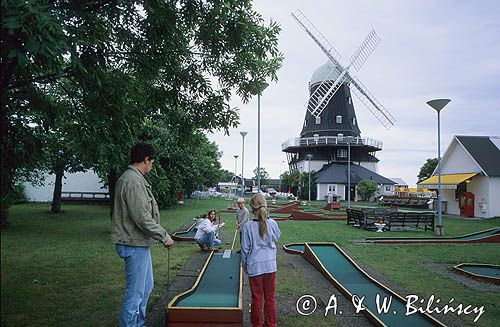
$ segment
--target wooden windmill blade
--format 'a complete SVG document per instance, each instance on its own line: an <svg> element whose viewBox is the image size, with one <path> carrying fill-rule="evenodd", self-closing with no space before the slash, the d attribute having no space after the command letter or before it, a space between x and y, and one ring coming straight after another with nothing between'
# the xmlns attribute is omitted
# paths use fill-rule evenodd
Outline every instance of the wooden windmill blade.
<svg viewBox="0 0 500 327"><path fill-rule="evenodd" d="M335 63L342 71L343 69L342 65L339 62L342 56L340 54L326 38L298 8L294 13L291 13L292 16L296 21L306 32L318 45L331 61Z"/></svg>
<svg viewBox="0 0 500 327"><path fill-rule="evenodd" d="M381 40L374 30L371 30L370 32L355 52L350 59L350 63L349 66L353 65L357 72L362 66L381 41Z"/></svg>
<svg viewBox="0 0 500 327"><path fill-rule="evenodd" d="M334 64L341 73L333 83L329 80L324 80L311 96L306 107L309 112L314 116L319 117L324 109L345 80L354 87L352 89L361 101L378 120L387 129L394 125L395 119L389 112L368 90L357 78L350 75L348 71L352 65L358 72L369 56L374 50L380 42L380 39L374 30L372 30L351 57L348 65L344 68L337 59L339 56L333 55L338 53L323 35L301 11L297 10L292 16ZM332 55L332 49L335 50Z"/></svg>
<svg viewBox="0 0 500 327"><path fill-rule="evenodd" d="M350 88L351 89L365 106L388 131L393 124L394 126L395 118L391 114L368 90L361 82L357 77L353 76L351 78L351 85L355 86Z"/></svg>
<svg viewBox="0 0 500 327"><path fill-rule="evenodd" d="M341 73L333 83L330 81L323 81L316 89L310 97L310 101L307 105L308 110L313 116L319 117L324 109L327 105L331 99L346 80L348 75L347 70L343 70Z"/></svg>
<svg viewBox="0 0 500 327"><path fill-rule="evenodd" d="M380 41L380 39L373 29L372 30L351 57L348 65L344 68L337 62L333 63L342 71L333 84L325 79L311 96L307 105L308 111L314 116L319 117L319 116L346 79L350 82L352 78L348 71L352 65L359 70L369 56L377 46Z"/></svg>

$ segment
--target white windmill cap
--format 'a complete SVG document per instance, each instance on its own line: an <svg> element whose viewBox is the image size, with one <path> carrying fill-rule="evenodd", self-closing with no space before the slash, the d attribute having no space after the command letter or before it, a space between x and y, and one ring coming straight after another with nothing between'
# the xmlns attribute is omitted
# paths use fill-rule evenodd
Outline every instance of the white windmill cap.
<svg viewBox="0 0 500 327"><path fill-rule="evenodd" d="M339 77L340 73L338 69L334 69L335 65L332 61L328 60L325 64L322 65L318 68L316 70L313 74L310 81L310 87L311 87L326 80L330 80L334 81Z"/></svg>

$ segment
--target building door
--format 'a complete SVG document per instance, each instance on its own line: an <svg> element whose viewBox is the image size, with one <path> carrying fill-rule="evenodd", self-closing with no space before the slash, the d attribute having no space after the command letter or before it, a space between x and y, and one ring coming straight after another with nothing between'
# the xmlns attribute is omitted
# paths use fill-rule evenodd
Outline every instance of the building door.
<svg viewBox="0 0 500 327"><path fill-rule="evenodd" d="M351 189L351 194L350 199L351 201L355 201L355 185L352 184L350 185ZM345 198L344 200L348 201L348 185L345 185Z"/></svg>
<svg viewBox="0 0 500 327"><path fill-rule="evenodd" d="M460 195L459 200L459 204L460 214L461 216L470 217L474 217L474 194L470 192L462 192Z"/></svg>

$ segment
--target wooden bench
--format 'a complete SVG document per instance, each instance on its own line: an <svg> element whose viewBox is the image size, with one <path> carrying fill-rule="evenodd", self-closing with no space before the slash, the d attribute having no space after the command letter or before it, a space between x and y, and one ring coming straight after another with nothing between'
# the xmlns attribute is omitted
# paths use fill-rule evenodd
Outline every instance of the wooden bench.
<svg viewBox="0 0 500 327"><path fill-rule="evenodd" d="M85 192L61 191L61 203L72 204L98 204L107 205L111 204L110 194L107 192Z"/></svg>
<svg viewBox="0 0 500 327"><path fill-rule="evenodd" d="M427 198L403 198L392 196L384 196L384 197L380 202L381 205L397 206L401 206L419 208L427 208L427 202L430 200Z"/></svg>
<svg viewBox="0 0 500 327"><path fill-rule="evenodd" d="M434 212L394 212L390 213L388 219L383 219L386 224L386 228L390 231L392 226L400 226L404 227L409 226L414 226L418 228L424 228L425 232L429 228L430 230L434 230Z"/></svg>
<svg viewBox="0 0 500 327"><path fill-rule="evenodd" d="M347 223L348 225L352 225L356 227L366 228L367 221L367 217L365 213L361 210L351 209L346 209L347 215Z"/></svg>

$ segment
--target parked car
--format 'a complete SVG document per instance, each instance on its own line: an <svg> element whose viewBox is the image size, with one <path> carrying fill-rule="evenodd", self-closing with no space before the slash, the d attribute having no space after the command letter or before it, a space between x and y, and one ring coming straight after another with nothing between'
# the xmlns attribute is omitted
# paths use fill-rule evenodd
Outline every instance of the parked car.
<svg viewBox="0 0 500 327"><path fill-rule="evenodd" d="M268 188L267 191L268 194L269 192L269 195L274 196L278 193L274 188Z"/></svg>

